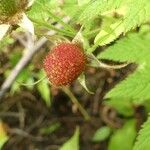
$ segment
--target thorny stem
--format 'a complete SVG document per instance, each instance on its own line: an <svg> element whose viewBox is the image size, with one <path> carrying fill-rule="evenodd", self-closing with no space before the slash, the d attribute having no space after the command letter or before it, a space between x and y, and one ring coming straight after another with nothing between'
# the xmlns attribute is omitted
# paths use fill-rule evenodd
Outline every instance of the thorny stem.
<svg viewBox="0 0 150 150"><path fill-rule="evenodd" d="M68 87L62 87L62 90L69 96L71 100L78 108L83 116L84 116L85 120L89 120L90 118L89 114L87 112L82 106L73 94L69 89Z"/></svg>

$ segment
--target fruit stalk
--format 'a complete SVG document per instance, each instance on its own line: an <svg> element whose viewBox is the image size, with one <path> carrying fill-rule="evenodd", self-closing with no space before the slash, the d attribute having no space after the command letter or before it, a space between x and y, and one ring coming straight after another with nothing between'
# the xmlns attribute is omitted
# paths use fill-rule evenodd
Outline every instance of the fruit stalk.
<svg viewBox="0 0 150 150"><path fill-rule="evenodd" d="M83 116L84 116L85 120L90 120L90 117L86 110L85 110L76 98L73 94L69 89L68 87L63 86L62 89L70 98L72 102L73 103L77 106Z"/></svg>

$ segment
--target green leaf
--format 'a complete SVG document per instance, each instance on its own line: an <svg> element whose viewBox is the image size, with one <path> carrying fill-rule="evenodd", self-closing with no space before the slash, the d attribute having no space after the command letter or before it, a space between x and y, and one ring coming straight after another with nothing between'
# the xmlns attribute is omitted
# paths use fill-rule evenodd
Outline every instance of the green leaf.
<svg viewBox="0 0 150 150"><path fill-rule="evenodd" d="M60 128L61 124L58 122L51 124L46 127L40 129L40 133L43 134L48 135L54 132L58 129Z"/></svg>
<svg viewBox="0 0 150 150"><path fill-rule="evenodd" d="M10 44L14 43L14 39L9 36L7 36L3 38L0 42L0 51L3 50L4 47Z"/></svg>
<svg viewBox="0 0 150 150"><path fill-rule="evenodd" d="M141 129L137 138L137 141L134 146L133 150L149 150L150 148L150 141L149 143L150 139L150 116L147 121L143 124L142 129Z"/></svg>
<svg viewBox="0 0 150 150"><path fill-rule="evenodd" d="M129 120L131 121L126 122L124 126L120 129L117 130L112 136L109 142L108 150L132 150L133 145L136 135L135 125L135 121L133 120ZM145 150L144 148L143 150Z"/></svg>
<svg viewBox="0 0 150 150"><path fill-rule="evenodd" d="M108 44L113 41L117 38L118 38L120 34L124 32L124 27L122 23L122 19L121 21L119 20L117 21L116 22L109 25L104 28L99 32L95 38L94 43L99 44L101 46Z"/></svg>
<svg viewBox="0 0 150 150"><path fill-rule="evenodd" d="M65 28L73 32L75 32L75 31L71 26L66 23L65 24L62 20L62 16L60 13L58 18L58 11L60 11L59 5L60 7L61 2L59 2L55 0L36 0L33 6L32 5L32 9L28 12L29 17L34 21L32 22L39 23L40 26L40 22L42 23L46 22L45 23L49 24L50 27L50 24L58 22L64 26L64 28ZM42 14L41 12L42 10ZM49 19L50 18L52 19Z"/></svg>
<svg viewBox="0 0 150 150"><path fill-rule="evenodd" d="M92 0L76 0L78 1L78 5L81 6L90 2Z"/></svg>
<svg viewBox="0 0 150 150"><path fill-rule="evenodd" d="M79 128L77 127L75 132L73 136L64 144L63 145L60 149L61 150L79 150Z"/></svg>
<svg viewBox="0 0 150 150"><path fill-rule="evenodd" d="M81 1L77 0L65 0L63 5L62 8L66 15L70 16L72 19L73 20L77 20L80 15L86 6L87 4L90 0Z"/></svg>
<svg viewBox="0 0 150 150"><path fill-rule="evenodd" d="M128 31L136 27L141 25L141 24L146 22L149 21L150 17L150 1L148 0L131 0L131 1L128 7L128 11L124 18L124 24L126 31Z"/></svg>
<svg viewBox="0 0 150 150"><path fill-rule="evenodd" d="M150 17L150 1L148 0L128 0L127 2L122 0L122 2L118 5L120 8L120 9L125 7L125 12L124 12L122 17L120 17L120 22L119 20L109 25L111 26L102 28L101 31L99 33L96 37L94 42L95 42L93 46L87 50L89 51L87 52L92 52L100 45L104 45L108 44L118 38L120 34L124 33L124 34L132 29L135 29L136 27L149 21ZM86 16L85 21L90 22L92 21L87 21L88 19L86 18L90 18L88 12L86 12L85 16ZM104 6L106 2L111 3L111 0L107 0L109 1L105 1L98 9L99 9ZM93 10L92 14L90 10L89 13L91 13L92 17L98 14L94 13L92 16ZM92 7L91 8L97 10L93 7L91 6L95 4L94 3L88 8ZM99 3L103 1L95 1L95 3ZM105 22L105 18L104 17L102 23ZM112 7L116 5L117 3L116 1L116 4L113 4ZM111 5L110 7L108 6L110 11ZM97 6L94 7L98 7L98 4ZM119 14L119 9L118 12ZM106 6L105 8L107 8ZM83 12L84 14L84 11ZM116 12L117 14L117 11ZM87 14L87 17L86 15Z"/></svg>
<svg viewBox="0 0 150 150"><path fill-rule="evenodd" d="M109 99L104 101L104 104L112 107L116 109L118 113L127 117L132 116L134 113L133 105L132 104L131 99L125 98L114 98L116 97Z"/></svg>
<svg viewBox="0 0 150 150"><path fill-rule="evenodd" d="M150 54L150 48L149 50L150 44L150 36L149 34L145 34L135 33L136 34L131 34L127 37L119 41L115 45L110 47L105 51L98 55L98 58L107 59L115 61L126 62L133 62L138 64L138 66L136 70L133 74L129 75L127 79L124 80L109 92L106 96L107 97L117 97L135 99L139 100L148 99L150 98L150 83L149 85L150 79L150 75L149 77L150 71L150 60L149 62Z"/></svg>
<svg viewBox="0 0 150 150"><path fill-rule="evenodd" d="M49 82L47 78L44 79L40 82L37 84L37 88L41 96L45 102L48 107L50 107L51 103L50 95L50 91ZM44 71L40 71L38 74L39 79L43 78L45 75Z"/></svg>
<svg viewBox="0 0 150 150"><path fill-rule="evenodd" d="M22 70L19 74L16 79L17 82L14 82L11 88L11 94L15 94L13 93L18 92L21 90L21 84L19 83L33 83L33 79L31 75L29 70L28 69L30 68L26 68ZM32 87L28 87L26 88L32 89Z"/></svg>
<svg viewBox="0 0 150 150"><path fill-rule="evenodd" d="M109 127L105 126L106 127L102 127L97 130L94 135L92 139L93 142L98 142L103 141L108 138L111 132L111 129Z"/></svg>
<svg viewBox="0 0 150 150"><path fill-rule="evenodd" d="M5 130L1 121L0 122L0 150L2 150L3 145L8 141L9 137L7 135Z"/></svg>
<svg viewBox="0 0 150 150"><path fill-rule="evenodd" d="M11 66L11 67L15 67L20 59L22 55L21 51L15 51L12 53L10 53L9 58L9 62Z"/></svg>
<svg viewBox="0 0 150 150"><path fill-rule="evenodd" d="M96 18L96 17L100 16L101 13L106 11L109 10L117 8L121 5L122 0L114 0L116 1L112 0L97 0L93 1L90 1L89 3L81 14L79 18L79 22L80 21L85 23L88 22L92 19Z"/></svg>
<svg viewBox="0 0 150 150"><path fill-rule="evenodd" d="M52 11L52 10L56 10L58 8L57 5L58 7L58 2L55 0L36 0L32 6L31 10L28 12L29 17L34 19L35 20L47 20L49 17L48 11L44 10L46 9L44 8L49 9Z"/></svg>

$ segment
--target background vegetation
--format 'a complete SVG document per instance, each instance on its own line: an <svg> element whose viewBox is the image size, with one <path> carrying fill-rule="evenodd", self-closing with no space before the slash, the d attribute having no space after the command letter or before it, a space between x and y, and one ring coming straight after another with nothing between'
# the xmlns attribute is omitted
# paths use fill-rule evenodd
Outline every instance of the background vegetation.
<svg viewBox="0 0 150 150"><path fill-rule="evenodd" d="M26 7L23 5L12 5L12 0L0 0L0 30L1 34L0 39L0 82L1 86L0 93L0 149L9 150L33 150L37 149L48 150L55 150L57 149L64 150L150 150L150 120L148 116L150 109L150 26L150 0L35 0L32 6ZM70 86L70 92L68 93L59 88L52 87L46 78L42 80L37 84L32 85L37 81L43 78L45 75L42 64L44 57L54 44L64 40L72 41L74 38L82 42L85 52L91 59L91 63L82 76ZM78 100L86 111L86 115L80 112L77 105L71 102L72 98ZM7 13L2 13L4 9L9 10ZM90 119L86 119L88 113ZM8 29L6 34L4 29ZM13 3L17 4L19 0Z"/></svg>

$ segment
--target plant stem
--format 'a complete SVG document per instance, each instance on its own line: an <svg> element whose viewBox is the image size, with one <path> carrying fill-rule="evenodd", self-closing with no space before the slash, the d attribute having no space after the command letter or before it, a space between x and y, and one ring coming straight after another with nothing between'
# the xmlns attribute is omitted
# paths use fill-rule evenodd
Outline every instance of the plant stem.
<svg viewBox="0 0 150 150"><path fill-rule="evenodd" d="M75 34L76 34L76 30L75 32L74 28L70 27L69 25L65 23L58 17L50 11L47 9L48 12L50 16L54 19L59 23L63 25L64 27L65 28Z"/></svg>
<svg viewBox="0 0 150 150"><path fill-rule="evenodd" d="M19 85L26 86L26 87L29 86L33 86L39 83L48 77L46 76L43 77L37 81L31 84L22 83L18 81L16 81Z"/></svg>
<svg viewBox="0 0 150 150"><path fill-rule="evenodd" d="M91 31L86 33L87 32L83 32L83 35L86 37L90 38L96 35L100 30L100 28L96 29L95 29Z"/></svg>
<svg viewBox="0 0 150 150"><path fill-rule="evenodd" d="M93 59L96 61L99 67L107 69L120 69L125 67L131 63L126 62L121 64L112 65L114 64L107 64L103 62L100 60L95 56L94 55L92 52L90 55L92 58Z"/></svg>
<svg viewBox="0 0 150 150"><path fill-rule="evenodd" d="M71 33L71 32L60 29L59 29L52 25L46 22L41 22L36 20L30 19L37 24L40 24L38 25L43 26L49 29L51 29L58 32L63 35L69 36L70 37L74 37L74 33Z"/></svg>
<svg viewBox="0 0 150 150"><path fill-rule="evenodd" d="M43 9L43 10L47 9L46 10L51 17L56 21L64 26L64 28L65 28L75 34L76 34L76 30L75 32L74 28L72 28L69 24L65 23L62 19L55 14L51 12L47 6L48 5L44 5L44 6L39 2L37 0L37 2Z"/></svg>
<svg viewBox="0 0 150 150"><path fill-rule="evenodd" d="M76 105L77 105L78 108L82 114L84 116L85 120L89 120L90 118L89 114L87 112L82 106L73 94L69 89L68 87L62 87L62 89L70 98L72 102Z"/></svg>

